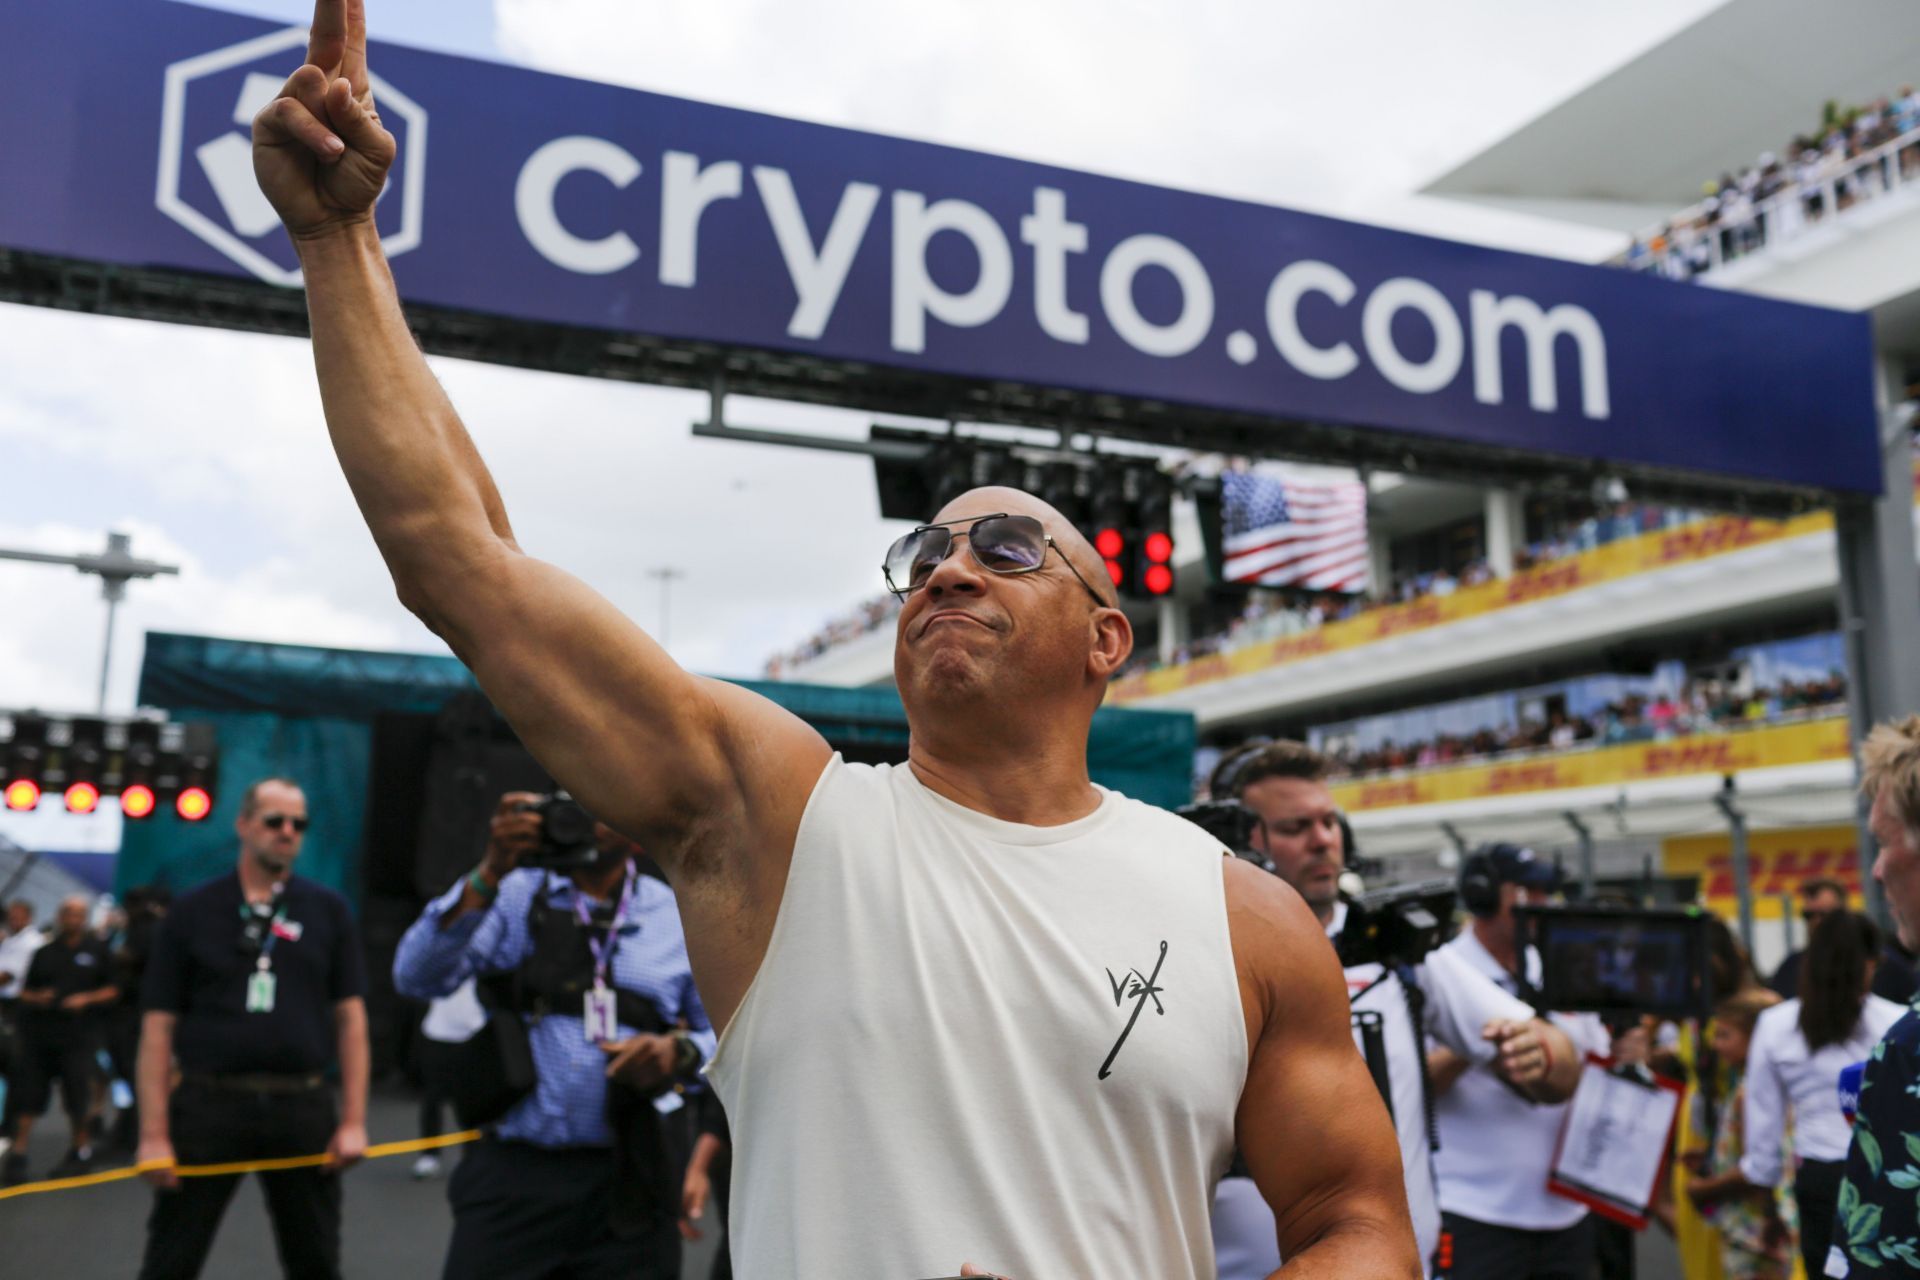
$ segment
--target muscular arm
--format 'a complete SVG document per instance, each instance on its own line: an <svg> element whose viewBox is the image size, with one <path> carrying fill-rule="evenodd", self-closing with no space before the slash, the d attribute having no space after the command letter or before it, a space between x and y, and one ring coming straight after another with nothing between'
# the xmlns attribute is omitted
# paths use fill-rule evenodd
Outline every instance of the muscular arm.
<svg viewBox="0 0 1920 1280"><path fill-rule="evenodd" d="M413 343L373 228L357 224L302 243L316 364L328 426L338 458L403 601L465 661L535 755L595 813L645 843L671 875L681 872L687 837L696 826L724 829L719 845L761 846L782 834L788 847L808 790L828 756L827 746L813 730L772 703L730 685L691 676L606 600L568 573L525 554L515 542L499 493L461 421ZM760 782L753 796L742 795L741 780L749 775Z"/></svg>
<svg viewBox="0 0 1920 1280"><path fill-rule="evenodd" d="M1275 1214L1285 1280L1321 1277L1418 1278L1422 1273L1409 1219L1397 1143L1384 1105L1353 1043L1346 987L1336 959L1312 913L1290 887L1247 863L1226 859L1225 866L1230 927L1250 1036L1250 1067L1236 1120L1238 1143L1255 1182Z"/></svg>
<svg viewBox="0 0 1920 1280"><path fill-rule="evenodd" d="M328 428L340 464L403 601L465 661L541 763L602 818L646 844L677 884L729 857L771 850L783 869L806 797L829 753L813 729L770 702L735 687L690 676L606 600L569 575L520 551L497 490L465 428L414 344L372 222L372 206L393 156L394 140L378 123L367 72L363 5L357 0L317 0L308 61L254 123L254 160L259 183L292 235L305 276L315 359Z"/></svg>

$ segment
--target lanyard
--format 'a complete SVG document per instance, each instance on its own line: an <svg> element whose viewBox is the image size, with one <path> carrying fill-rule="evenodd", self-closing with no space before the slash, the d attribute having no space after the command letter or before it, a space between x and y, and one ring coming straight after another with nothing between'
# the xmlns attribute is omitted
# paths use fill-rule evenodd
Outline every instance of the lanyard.
<svg viewBox="0 0 1920 1280"><path fill-rule="evenodd" d="M280 894L275 892L276 908L267 923L256 960L256 970L264 972L271 968L271 953L279 935L279 930L289 919L286 905L278 901ZM249 925L262 918L252 903L242 903L242 915Z"/></svg>
<svg viewBox="0 0 1920 1280"><path fill-rule="evenodd" d="M603 988L608 985L611 962L617 943L617 936L627 910L636 876L630 865L622 882L622 889L604 939L596 938L592 930L590 912L585 894L576 890L573 904L576 916L586 935L595 963L595 986Z"/></svg>

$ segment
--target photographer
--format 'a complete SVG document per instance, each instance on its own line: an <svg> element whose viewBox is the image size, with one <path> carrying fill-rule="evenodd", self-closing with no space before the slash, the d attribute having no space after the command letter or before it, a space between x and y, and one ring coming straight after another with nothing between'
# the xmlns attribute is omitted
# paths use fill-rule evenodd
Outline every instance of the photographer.
<svg viewBox="0 0 1920 1280"><path fill-rule="evenodd" d="M1377 1015L1384 1046L1390 1098L1412 1218L1423 1259L1431 1271L1441 1227L1433 1173L1433 1107L1422 1053L1426 1036L1543 1102L1565 1099L1578 1079L1578 1064L1565 1035L1535 1018L1532 1009L1450 955L1433 951L1426 955L1385 955L1344 969L1355 1015ZM1349 904L1340 897L1337 881L1350 856L1346 834L1326 783L1330 765L1322 755L1298 743L1278 742L1227 758L1216 772L1212 795L1238 799L1256 820L1251 835L1252 852L1265 859L1278 876L1299 891L1336 945L1349 919ZM1223 1280L1266 1275L1278 1264L1271 1216L1239 1178L1227 1178L1216 1197L1215 1231Z"/></svg>
<svg viewBox="0 0 1920 1280"><path fill-rule="evenodd" d="M1537 1104L1554 1100L1521 1098L1505 1083L1443 1045L1429 1053L1429 1066L1439 1097L1437 1109L1441 1147L1435 1164L1452 1275L1460 1280L1583 1280L1592 1273L1597 1243L1585 1206L1547 1191L1548 1177L1567 1107ZM1527 848L1493 843L1462 861L1459 879L1460 900L1473 917L1470 926L1434 955L1457 961L1521 999L1534 1000L1543 976L1542 958L1533 947L1520 954L1514 907L1544 904L1558 884L1558 871ZM1585 1052L1607 1053L1612 1040L1603 1022L1592 1014L1554 1014L1550 1019L1572 1045L1564 1058L1555 1045L1555 1066L1572 1074L1562 1098L1572 1094Z"/></svg>
<svg viewBox="0 0 1920 1280"><path fill-rule="evenodd" d="M591 819L569 799L511 792L499 801L481 865L428 906L402 939L393 965L396 988L421 1000L447 995L472 975L493 1017L524 1023L536 1079L461 1162L448 1186L456 1223L444 1268L449 1279L569 1275L678 1278L680 1184L660 1116L681 1104L675 1083L689 1080L714 1049L714 1037L694 986L673 892L663 883L635 872L633 842ZM481 1051L501 1028L490 1025L475 1036Z"/></svg>

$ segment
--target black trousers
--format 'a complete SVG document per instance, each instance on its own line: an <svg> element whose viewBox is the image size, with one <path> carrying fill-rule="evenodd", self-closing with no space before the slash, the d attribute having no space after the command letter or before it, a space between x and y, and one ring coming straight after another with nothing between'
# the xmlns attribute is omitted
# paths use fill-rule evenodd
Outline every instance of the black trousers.
<svg viewBox="0 0 1920 1280"><path fill-rule="evenodd" d="M187 1079L174 1091L169 1108L171 1135L177 1159L182 1165L223 1163L314 1154L325 1150L337 1125L334 1099L325 1087L291 1094L221 1088ZM341 1178L318 1167L260 1173L282 1272L294 1280L339 1280ZM140 1280L191 1280L199 1274L241 1175L182 1178L178 1189L155 1191Z"/></svg>
<svg viewBox="0 0 1920 1280"><path fill-rule="evenodd" d="M1832 1239L1839 1191L1845 1169L1844 1161L1802 1160L1793 1180L1800 1221L1800 1248L1807 1276L1812 1277L1824 1276L1826 1259Z"/></svg>
<svg viewBox="0 0 1920 1280"><path fill-rule="evenodd" d="M611 1151L591 1148L547 1149L524 1143L486 1139L470 1147L449 1182L449 1198L456 1220L443 1272L444 1280L679 1280L681 1247L675 1220L663 1214L652 1229L633 1237L616 1236L609 1226L610 1194L614 1165Z"/></svg>
<svg viewBox="0 0 1920 1280"><path fill-rule="evenodd" d="M51 1026L29 1020L22 1030L20 1056L11 1084L9 1108L13 1115L39 1116L45 1112L50 1101L53 1081L59 1079L63 1110L75 1124L73 1139L76 1146L83 1145L87 1137L81 1123L92 1105L92 1082L98 1074L96 1058L98 1040L91 1025Z"/></svg>
<svg viewBox="0 0 1920 1280"><path fill-rule="evenodd" d="M1443 1231L1451 1240L1451 1267L1440 1273L1452 1280L1589 1280L1596 1266L1596 1245L1593 1216L1589 1215L1574 1226L1560 1230L1534 1231L1481 1222L1452 1213L1443 1213Z"/></svg>

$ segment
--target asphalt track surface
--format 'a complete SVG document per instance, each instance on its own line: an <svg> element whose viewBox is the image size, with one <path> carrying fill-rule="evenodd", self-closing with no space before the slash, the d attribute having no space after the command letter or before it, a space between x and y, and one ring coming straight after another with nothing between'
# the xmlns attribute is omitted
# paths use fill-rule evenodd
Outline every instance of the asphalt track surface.
<svg viewBox="0 0 1920 1280"><path fill-rule="evenodd" d="M0 1201L0 1276L58 1276L63 1280L123 1280L138 1270L151 1194L145 1183L136 1180ZM452 1221L446 1198L446 1177L419 1183L410 1176L411 1155L366 1162L347 1175L343 1217L343 1274L356 1280L382 1277L428 1280L439 1276ZM276 1254L257 1178L249 1178L233 1199L203 1274L203 1280L258 1280L278 1273ZM376 1086L370 1105L369 1140L375 1143L417 1137L417 1103L410 1094ZM1656 1227L1637 1238L1636 1280L1679 1280L1678 1258L1670 1241ZM41 1177L64 1154L68 1127L56 1108L38 1125L30 1154L32 1175ZM717 1229L709 1227L705 1240L684 1247L682 1280L707 1280ZM458 1158L457 1148L442 1154L448 1171Z"/></svg>
<svg viewBox="0 0 1920 1280"><path fill-rule="evenodd" d="M58 1276L65 1280L122 1280L138 1272L152 1192L143 1181L129 1181L0 1200L0 1276ZM446 1177L418 1183L409 1175L415 1156L405 1155L366 1162L348 1173L344 1196L342 1246L344 1275L362 1280L379 1277L431 1280L439 1275L453 1220L446 1200ZM206 1280L254 1280L278 1274L277 1257L258 1179L249 1176L232 1201L202 1277ZM417 1104L410 1094L376 1087L369 1109L369 1142L395 1141L417 1136ZM32 1140L30 1176L41 1177L65 1154L68 1126L56 1108L39 1123ZM711 1229L707 1240L684 1248L682 1280L706 1280L713 1246ZM457 1148L441 1153L447 1170L459 1159Z"/></svg>

